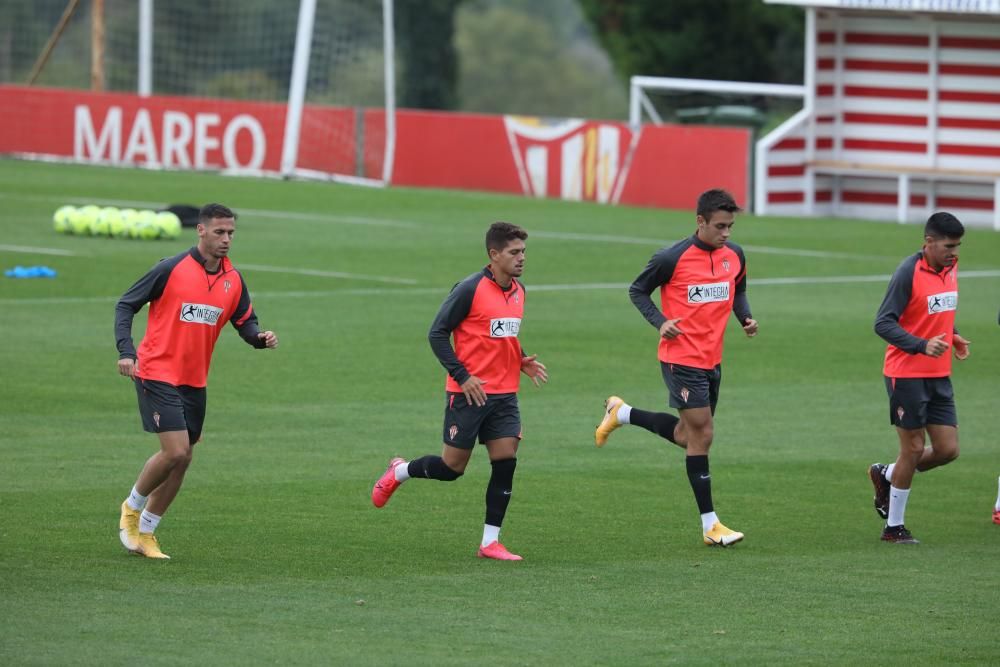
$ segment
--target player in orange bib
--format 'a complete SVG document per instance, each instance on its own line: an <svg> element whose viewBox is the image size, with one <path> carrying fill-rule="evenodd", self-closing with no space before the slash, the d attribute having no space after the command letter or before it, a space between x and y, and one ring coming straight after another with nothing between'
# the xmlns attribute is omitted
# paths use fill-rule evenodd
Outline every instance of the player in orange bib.
<svg viewBox="0 0 1000 667"><path fill-rule="evenodd" d="M888 465L874 464L868 469L875 491L874 503L877 514L886 520L881 539L892 543L913 544L918 542L904 525L904 515L914 473L944 465L958 458L958 422L950 376L952 364L950 350L959 361L969 357L969 341L958 334L955 324L958 302L958 256L965 227L953 214L938 212L929 217L924 229L924 244L922 250L906 258L894 272L875 320L874 331L888 343L884 359L883 374L889 401L889 422L896 427L899 443L899 454L895 462Z"/></svg>
<svg viewBox="0 0 1000 667"><path fill-rule="evenodd" d="M724 190L715 189L704 192L697 200L696 234L656 253L630 287L630 296L633 303L660 335L658 355L664 380L669 392L669 405L679 410L679 418L667 412L651 412L632 407L615 395L605 401L605 414L595 433L595 443L601 448L614 430L625 424L640 426L686 449L687 473L701 517L703 543L712 546L728 546L742 540L745 535L723 525L714 511L708 455L713 439L713 420L721 383L721 363L725 331L730 314L734 312L748 338L757 335L758 325L752 316L746 294L746 263L742 248L729 240L739 208L732 196ZM660 289L660 307L654 304L649 294Z"/></svg>
<svg viewBox="0 0 1000 667"><path fill-rule="evenodd" d="M431 348L447 372L442 454L425 456L407 462L401 458L392 458L386 470L373 487L371 496L374 507L383 508L402 483L412 478L454 481L463 475L477 441L486 446L492 470L486 493L486 510L483 534L478 557L518 562L523 557L508 551L498 538L511 496L517 453L522 433L517 394L523 372L537 385L547 381L546 367L533 355L524 354L518 338L527 295L520 279L524 269L526 232L517 225L496 221L489 229L485 238L489 265L456 284L440 308L428 335Z"/></svg>
<svg viewBox="0 0 1000 667"><path fill-rule="evenodd" d="M167 559L153 533L178 492L200 436L205 415L207 378L214 346L225 324L230 322L244 340L256 349L276 348L278 341L273 331L260 331L247 286L227 256L235 233L236 214L222 204L209 204L201 209L197 226L198 245L173 257L162 260L125 292L116 305L115 324L119 374L134 381L144 430L158 435L161 449L148 459L128 496L122 504L119 531L121 543L129 551L151 558ZM132 338L133 317L148 302L150 308L145 336L136 352Z"/></svg>

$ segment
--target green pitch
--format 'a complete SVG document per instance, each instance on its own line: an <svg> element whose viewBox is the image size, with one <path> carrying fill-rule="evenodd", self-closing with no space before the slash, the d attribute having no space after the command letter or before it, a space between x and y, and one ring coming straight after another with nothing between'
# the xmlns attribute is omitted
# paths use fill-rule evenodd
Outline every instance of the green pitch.
<svg viewBox="0 0 1000 667"><path fill-rule="evenodd" d="M693 214L451 192L351 188L332 185L0 161L0 264L45 264L59 270L57 280L0 280L3 343L0 353L0 660L5 664L475 664L572 665L757 664L984 664L996 661L1000 528L989 523L1000 470L997 384L1000 371L1000 234L970 229L963 244L960 330L973 342L971 358L954 369L963 454L953 465L916 477L906 521L923 545L907 547L880 543L866 467L896 456L880 372L884 345L870 330L890 272L921 243L919 227L847 221L739 218L733 237L748 250L750 303L762 329L752 341L730 327L712 460L716 507L725 523L748 534L745 542L727 550L705 548L680 450L635 427L619 430L602 451L591 440L607 394L616 393L638 407L658 408L666 398L655 356L656 335L628 302L626 286L658 247L693 232ZM192 230L176 241L143 242L57 235L50 216L63 203L142 207L213 200L228 204L242 214L232 255L248 281L262 325L279 333L282 346L273 354L251 350L231 331L224 332L214 358L205 433L182 491L157 533L171 562L153 562L124 554L117 537L118 507L156 441L141 431L132 385L117 375L112 327L115 298L156 261L194 244ZM524 439L503 541L526 561L507 564L476 559L488 466L484 450L476 452L466 476L454 484L410 481L382 511L370 506L369 489L393 454L409 458L439 451L444 374L425 342L429 323L452 284L484 265L483 233L496 218L519 223L530 231L525 278L529 294L521 341L550 368L549 386L522 388Z"/></svg>

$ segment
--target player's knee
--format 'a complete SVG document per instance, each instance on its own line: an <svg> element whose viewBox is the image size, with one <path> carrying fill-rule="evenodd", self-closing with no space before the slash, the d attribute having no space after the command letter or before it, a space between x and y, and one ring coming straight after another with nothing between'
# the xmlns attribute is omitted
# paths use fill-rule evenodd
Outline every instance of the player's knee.
<svg viewBox="0 0 1000 667"><path fill-rule="evenodd" d="M959 447L957 443L952 446L947 448L941 452L941 458L944 463L949 463L955 460L959 457Z"/></svg>
<svg viewBox="0 0 1000 667"><path fill-rule="evenodd" d="M190 446L172 449L165 453L170 467L175 468L179 467L186 468L191 462L193 454Z"/></svg>
<svg viewBox="0 0 1000 667"><path fill-rule="evenodd" d="M712 444L714 437L714 426L710 423L694 429L689 430L689 436L688 440L691 442L696 442L706 447L710 446Z"/></svg>

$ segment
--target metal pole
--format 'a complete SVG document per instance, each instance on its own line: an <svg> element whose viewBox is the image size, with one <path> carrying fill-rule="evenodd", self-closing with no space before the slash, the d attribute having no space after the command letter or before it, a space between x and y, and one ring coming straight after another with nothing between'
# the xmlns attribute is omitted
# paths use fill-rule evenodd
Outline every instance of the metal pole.
<svg viewBox="0 0 1000 667"><path fill-rule="evenodd" d="M104 58L105 46L104 5L104 0L92 0L91 13L91 89L96 92L103 92L105 88Z"/></svg>
<svg viewBox="0 0 1000 667"><path fill-rule="evenodd" d="M382 181L387 184L391 182L394 164L394 154L396 138L396 117L394 49L394 0L383 0L383 16L385 99L385 148L383 166Z"/></svg>
<svg viewBox="0 0 1000 667"><path fill-rule="evenodd" d="M69 0L69 1L56 27L43 48L42 52L37 59L27 80L28 85L34 84L44 67L50 57L51 53L79 3L79 0Z"/></svg>
<svg viewBox="0 0 1000 667"><path fill-rule="evenodd" d="M301 0L298 19L296 42L293 58L292 74L290 84L280 170L283 175L290 176L296 167L301 120L310 55L316 0Z"/></svg>
<svg viewBox="0 0 1000 667"><path fill-rule="evenodd" d="M138 94L143 97L147 97L152 94L153 22L153 0L139 0L138 47Z"/></svg>

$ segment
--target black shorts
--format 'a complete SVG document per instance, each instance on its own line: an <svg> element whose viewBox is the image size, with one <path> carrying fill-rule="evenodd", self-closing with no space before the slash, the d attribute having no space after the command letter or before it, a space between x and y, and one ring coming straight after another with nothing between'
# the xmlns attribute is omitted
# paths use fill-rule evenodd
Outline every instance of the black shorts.
<svg viewBox="0 0 1000 667"><path fill-rule="evenodd" d="M521 423L518 402L516 393L488 395L486 405L481 407L469 404L463 393L447 392L443 431L443 443L463 449L472 449L476 442L477 436L480 443L508 437L521 438Z"/></svg>
<svg viewBox="0 0 1000 667"><path fill-rule="evenodd" d="M683 409L710 407L713 415L718 401L721 382L721 364L709 370L676 364L661 362L661 369L664 379L669 391L669 405L674 408Z"/></svg>
<svg viewBox="0 0 1000 667"><path fill-rule="evenodd" d="M890 405L890 424L908 430L922 429L927 425L936 425L957 426L958 422L952 385L949 377L935 378L896 378L884 377Z"/></svg>
<svg viewBox="0 0 1000 667"><path fill-rule="evenodd" d="M176 386L163 382L136 378L135 383L138 399L139 410L144 430L151 433L187 430L190 444L194 444L200 439L206 411L207 393L205 387Z"/></svg>

